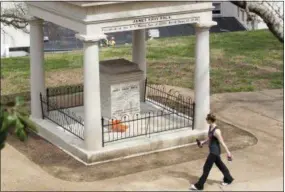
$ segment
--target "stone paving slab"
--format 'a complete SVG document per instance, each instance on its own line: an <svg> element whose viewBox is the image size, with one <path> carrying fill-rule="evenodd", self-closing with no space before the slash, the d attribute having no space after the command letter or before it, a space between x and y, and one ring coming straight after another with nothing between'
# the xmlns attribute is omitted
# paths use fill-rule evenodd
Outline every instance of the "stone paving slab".
<svg viewBox="0 0 285 192"><path fill-rule="evenodd" d="M220 119L237 126L255 135L258 139L258 143L251 147L234 152L234 161L228 166L236 180L231 186L221 188L218 184L223 177L217 168L213 169L205 186L205 190L210 191L250 191L267 190L274 191L283 189L283 125L276 123L276 120L259 113L253 112L259 106L268 114L272 111L279 111L283 109L283 105L278 105L283 102L283 97L280 96L283 90L266 91L259 93L241 93L221 94L213 95L211 105L215 107L215 111ZM189 182L195 182L202 172L202 168L206 157L202 159L155 169L133 174L100 181L90 182L71 182L60 180L49 175L19 152L10 146L8 144L2 152L1 159L1 190L33 190L37 191L44 190L78 190L112 190L116 191L125 190L188 190ZM257 102L253 105L248 104L254 101L269 99L273 98L272 105L264 106L261 102ZM283 113L276 113L276 118L279 122ZM225 158L224 154L221 158Z"/></svg>

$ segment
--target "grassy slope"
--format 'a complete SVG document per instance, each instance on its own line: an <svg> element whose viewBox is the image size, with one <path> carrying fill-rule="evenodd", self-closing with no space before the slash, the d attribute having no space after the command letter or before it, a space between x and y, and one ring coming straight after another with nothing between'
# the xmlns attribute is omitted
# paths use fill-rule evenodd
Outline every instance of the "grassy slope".
<svg viewBox="0 0 285 192"><path fill-rule="evenodd" d="M211 93L221 92L248 91L271 88L283 88L283 44L280 44L270 32L265 30L250 32L237 32L229 33L211 34ZM193 89L194 72L195 36L165 38L148 42L147 46L148 78L150 82L155 83L167 84L186 87ZM82 81L82 51L57 54L45 54L46 83L50 86L79 83ZM1 80L2 94L7 94L29 90L29 57L12 58L1 59L2 75L5 78ZM101 49L100 56L101 60L116 58L122 58L131 59L131 46L127 45L119 48L105 48Z"/></svg>

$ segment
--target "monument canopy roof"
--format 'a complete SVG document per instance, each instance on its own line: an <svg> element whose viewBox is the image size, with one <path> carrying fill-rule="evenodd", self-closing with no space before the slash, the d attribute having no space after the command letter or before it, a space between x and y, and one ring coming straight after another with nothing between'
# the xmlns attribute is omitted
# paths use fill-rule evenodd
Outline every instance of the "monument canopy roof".
<svg viewBox="0 0 285 192"><path fill-rule="evenodd" d="M212 11L213 7L211 2L200 2L188 1L184 2L178 1L138 1L110 2L105 1L95 2L82 1L82 2L53 1L45 2L44 1L38 2L26 1L30 15L75 31L83 35L95 37L97 35L101 37L102 35L114 32L127 31L142 29L157 28L167 26L186 24L193 24L203 22L212 22Z"/></svg>

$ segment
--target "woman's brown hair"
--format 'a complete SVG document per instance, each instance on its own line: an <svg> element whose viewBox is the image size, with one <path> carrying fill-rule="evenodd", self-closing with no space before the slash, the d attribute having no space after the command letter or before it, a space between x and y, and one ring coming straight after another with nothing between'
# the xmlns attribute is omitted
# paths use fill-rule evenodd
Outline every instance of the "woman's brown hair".
<svg viewBox="0 0 285 192"><path fill-rule="evenodd" d="M210 113L207 115L206 121L207 120L208 120L212 122L215 122L216 120L216 116L214 114Z"/></svg>

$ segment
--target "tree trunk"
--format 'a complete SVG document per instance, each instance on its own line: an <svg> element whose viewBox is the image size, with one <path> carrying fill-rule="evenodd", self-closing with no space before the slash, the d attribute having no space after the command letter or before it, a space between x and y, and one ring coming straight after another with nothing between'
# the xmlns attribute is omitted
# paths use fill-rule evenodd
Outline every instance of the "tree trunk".
<svg viewBox="0 0 285 192"><path fill-rule="evenodd" d="M244 9L247 7L249 11L261 17L266 24L268 28L278 40L282 43L284 43L284 34L283 30L284 20L280 20L278 16L275 13L275 12L261 2L239 1L232 1L230 2L237 6Z"/></svg>

